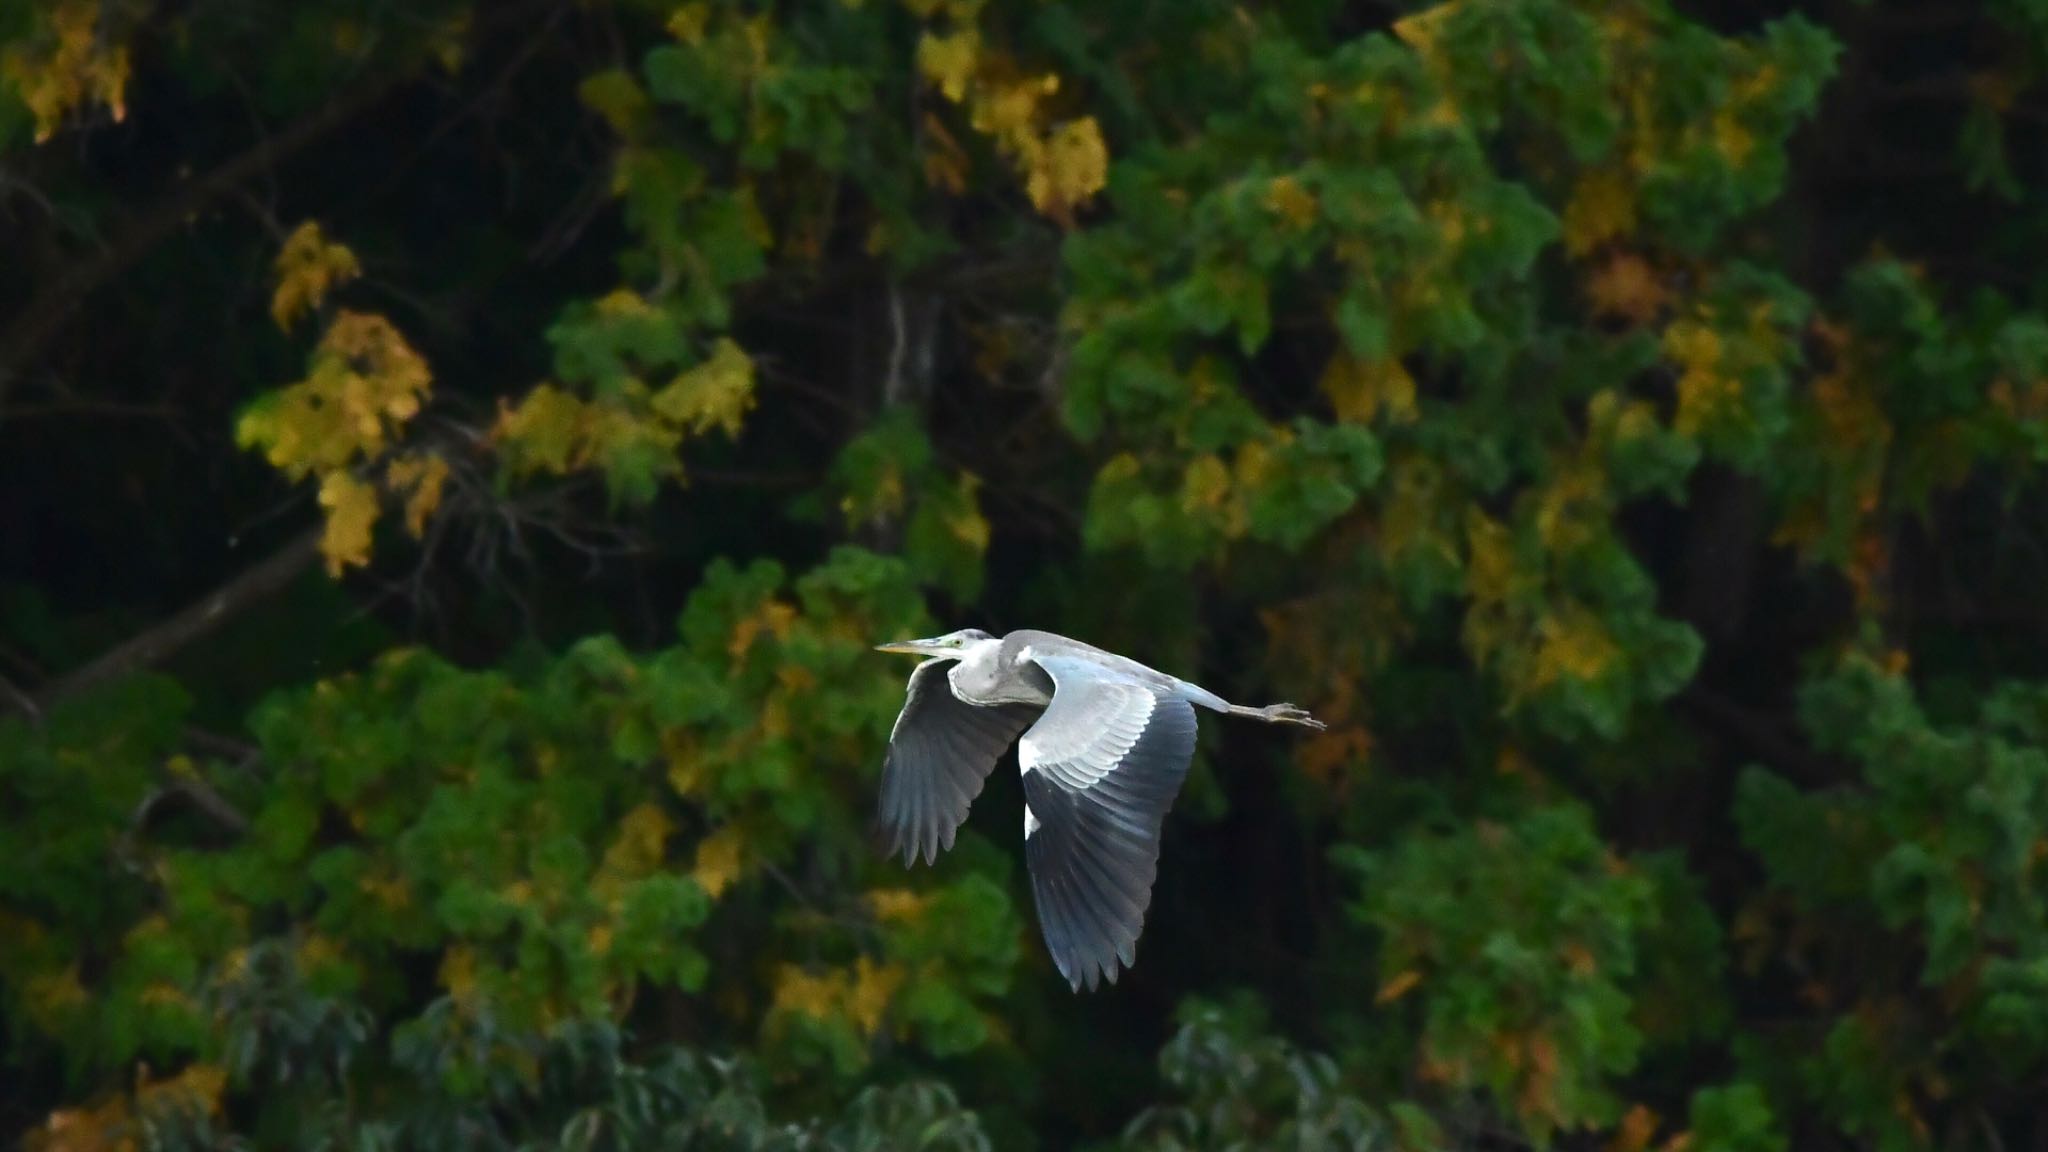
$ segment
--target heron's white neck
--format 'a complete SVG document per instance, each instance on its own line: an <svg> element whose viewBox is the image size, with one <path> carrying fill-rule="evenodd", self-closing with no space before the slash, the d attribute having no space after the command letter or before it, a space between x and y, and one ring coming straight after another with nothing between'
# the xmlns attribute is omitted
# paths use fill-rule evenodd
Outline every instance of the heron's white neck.
<svg viewBox="0 0 2048 1152"><path fill-rule="evenodd" d="M971 704L990 705L1013 703L1042 704L1048 702L1046 696L1025 678L1016 675L1015 660L1003 652L1001 639L991 638L975 642L963 649L954 667L948 670L948 679L956 697Z"/></svg>

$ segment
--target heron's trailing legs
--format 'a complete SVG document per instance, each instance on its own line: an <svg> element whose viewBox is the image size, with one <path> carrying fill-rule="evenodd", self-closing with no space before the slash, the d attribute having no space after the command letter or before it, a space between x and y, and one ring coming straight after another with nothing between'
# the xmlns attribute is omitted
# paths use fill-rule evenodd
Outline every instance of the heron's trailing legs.
<svg viewBox="0 0 2048 1152"><path fill-rule="evenodd" d="M1325 729L1326 725L1312 716L1308 711L1289 703L1279 703L1261 707L1256 707L1232 704L1228 706L1228 713L1270 723L1282 723L1295 724L1317 730Z"/></svg>

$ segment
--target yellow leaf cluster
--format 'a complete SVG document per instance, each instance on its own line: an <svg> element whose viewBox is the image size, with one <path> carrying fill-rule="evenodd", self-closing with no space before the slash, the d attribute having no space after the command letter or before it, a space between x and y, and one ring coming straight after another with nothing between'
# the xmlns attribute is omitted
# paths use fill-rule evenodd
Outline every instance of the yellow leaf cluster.
<svg viewBox="0 0 2048 1152"><path fill-rule="evenodd" d="M972 128L995 142L996 148L1024 178L1027 195L1038 212L1069 226L1073 212L1106 186L1110 156L1099 124L1092 115L1055 122L1049 104L1061 85L1057 75L1025 75L1000 54L987 51L977 29L969 25L944 34L925 31L915 53L919 73L951 103L968 107ZM964 185L962 160L949 154L939 162L926 162L928 179L945 187ZM950 138L941 133L933 137L957 155Z"/></svg>
<svg viewBox="0 0 2048 1152"><path fill-rule="evenodd" d="M1597 168L1583 173L1576 183L1562 214L1562 235L1568 253L1574 257L1584 256L1608 240L1632 233L1637 225L1637 209L1634 189L1626 174L1611 168Z"/></svg>
<svg viewBox="0 0 2048 1152"><path fill-rule="evenodd" d="M0 75L12 83L35 120L34 140L40 144L52 137L75 108L92 103L106 106L117 123L125 118L125 90L131 74L130 49L100 26L100 17L110 6L95 0L62 0L48 10L48 34L30 45L10 48L0 60Z"/></svg>
<svg viewBox="0 0 2048 1152"><path fill-rule="evenodd" d="M372 546L372 531L379 512L378 493L373 486L358 479L350 471L338 469L323 477L317 498L326 515L321 547L330 575L337 576L348 566L367 565Z"/></svg>
<svg viewBox="0 0 2048 1152"><path fill-rule="evenodd" d="M1022 149L1020 162L1028 173L1027 192L1034 206L1044 214L1065 220L1073 208L1084 203L1107 184L1108 152L1097 123L1092 116L1066 122L1053 130L1040 147Z"/></svg>
<svg viewBox="0 0 2048 1152"><path fill-rule="evenodd" d="M661 807L651 802L642 802L621 818L619 830L600 863L595 884L598 889L613 889L621 883L648 876L657 870L665 860L667 840L673 831L673 823Z"/></svg>
<svg viewBox="0 0 2048 1152"><path fill-rule="evenodd" d="M978 476L971 473L963 473L960 479L960 499L945 510L943 522L949 534L977 553L985 553L990 543L991 527L981 510L977 495L981 482Z"/></svg>
<svg viewBox="0 0 2048 1152"><path fill-rule="evenodd" d="M262 446L270 463L295 480L378 458L419 410L430 389L431 375L424 361L389 322L380 316L343 311L329 328L314 353L308 378L271 396L242 417L236 433L243 447Z"/></svg>
<svg viewBox="0 0 2048 1152"><path fill-rule="evenodd" d="M1437 40L1444 25L1462 8L1464 0L1447 0L1410 14L1395 21L1391 27L1397 37L1427 59L1435 60L1437 56Z"/></svg>
<svg viewBox="0 0 2048 1152"><path fill-rule="evenodd" d="M1686 436L1696 436L1743 402L1742 381L1724 369L1724 339L1715 329L1695 320L1680 320L1666 328L1662 343L1665 355L1682 369L1678 384L1678 410L1674 423L1675 430Z"/></svg>
<svg viewBox="0 0 2048 1152"><path fill-rule="evenodd" d="M921 75L935 84L949 101L956 103L964 101L980 55L980 38L977 29L967 28L945 35L927 32L921 37L916 52L916 63Z"/></svg>
<svg viewBox="0 0 2048 1152"><path fill-rule="evenodd" d="M1588 683L1597 680L1621 658L1621 650L1600 618L1582 604L1567 601L1543 617L1537 626L1540 639L1531 676L1530 688L1542 689L1566 678Z"/></svg>
<svg viewBox="0 0 2048 1152"><path fill-rule="evenodd" d="M517 405L502 406L492 437L505 449L508 462L515 471L540 471L562 475L581 465L586 406L580 399L548 382L532 389Z"/></svg>
<svg viewBox="0 0 2048 1152"><path fill-rule="evenodd" d="M343 310L329 327L315 350L307 379L267 396L242 416L236 434L242 447L260 447L271 464L293 480L319 479L319 503L326 512L322 548L330 574L369 562L373 529L381 510L381 492L363 470L383 458L419 410L431 387L431 375L424 361L384 317ZM384 477L392 492L406 499L407 528L418 537L440 501L449 473L447 462L432 454L416 453L388 461Z"/></svg>
<svg viewBox="0 0 2048 1152"><path fill-rule="evenodd" d="M683 468L674 455L685 439L717 429L736 437L755 402L754 362L735 342L721 337L703 362L683 371L662 388L653 391L639 380L630 380L611 397L587 401L554 384L543 381L514 404L502 403L490 438L515 476L540 472L557 475L599 466L614 457L644 451L665 461L661 471L679 479ZM597 302L600 315L620 316L649 305L634 293L615 293Z"/></svg>
<svg viewBox="0 0 2048 1152"><path fill-rule="evenodd" d="M1319 205L1315 196L1307 190L1290 174L1274 178L1268 185L1265 198L1266 207L1293 229L1302 230L1313 224L1318 215Z"/></svg>
<svg viewBox="0 0 2048 1152"><path fill-rule="evenodd" d="M737 826L729 824L718 829L698 844L691 877L714 899L741 876L744 841L743 835Z"/></svg>
<svg viewBox="0 0 2048 1152"><path fill-rule="evenodd" d="M931 897L927 894L907 888L874 889L866 893L865 899L871 910L878 919L888 923L913 923L922 918L931 903Z"/></svg>
<svg viewBox="0 0 2048 1152"><path fill-rule="evenodd" d="M692 435L700 435L716 426L730 438L738 436L745 414L754 406L754 362L729 338L720 338L705 362L687 370L651 397L651 408L667 422Z"/></svg>
<svg viewBox="0 0 2048 1152"><path fill-rule="evenodd" d="M276 286L272 296L271 315L280 329L289 330L300 316L319 306L333 288L360 275L359 261L348 247L326 239L317 221L307 220L288 236L275 261Z"/></svg>
<svg viewBox="0 0 2048 1152"><path fill-rule="evenodd" d="M783 965L778 971L769 1015L794 1014L820 1020L845 1018L866 1038L879 1032L886 1020L888 1009L908 975L901 965L891 962L878 964L862 955L850 969L832 969L816 976L797 965Z"/></svg>
<svg viewBox="0 0 2048 1152"><path fill-rule="evenodd" d="M408 533L417 540L424 535L426 522L438 507L451 470L444 457L434 453L416 452L398 456L390 460L386 467L385 482L388 490L405 496L404 514Z"/></svg>
<svg viewBox="0 0 2048 1152"><path fill-rule="evenodd" d="M1367 424L1384 413L1390 422L1400 424L1412 422L1417 417L1416 386L1410 373L1398 358L1390 357L1371 363L1361 362L1342 349L1327 363L1318 383L1330 401L1339 420Z"/></svg>
<svg viewBox="0 0 2048 1152"><path fill-rule="evenodd" d="M763 602L756 610L741 617L728 644L728 654L734 662L740 661L752 648L755 643L764 632L780 642L787 639L796 620L796 608L783 601L771 599Z"/></svg>

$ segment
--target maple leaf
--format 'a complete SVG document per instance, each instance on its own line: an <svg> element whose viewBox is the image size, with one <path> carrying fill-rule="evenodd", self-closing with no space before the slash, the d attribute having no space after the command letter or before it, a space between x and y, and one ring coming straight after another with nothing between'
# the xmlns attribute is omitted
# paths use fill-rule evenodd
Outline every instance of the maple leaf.
<svg viewBox="0 0 2048 1152"><path fill-rule="evenodd" d="M741 875L744 838L737 826L727 824L698 843L692 877L711 897L716 898Z"/></svg>
<svg viewBox="0 0 2048 1152"><path fill-rule="evenodd" d="M318 500L325 513L325 523L320 547L330 576L338 577L346 567L367 565L372 547L372 530L380 512L377 489L343 469L328 473L320 487Z"/></svg>
<svg viewBox="0 0 2048 1152"><path fill-rule="evenodd" d="M557 474L567 473L575 464L586 420L586 407L580 399L550 383L542 383L529 392L517 405L502 405L491 435L515 473L542 471Z"/></svg>
<svg viewBox="0 0 2048 1152"><path fill-rule="evenodd" d="M748 356L732 339L720 338L706 361L682 373L650 399L653 410L667 421L692 434L701 434L713 427L721 428L729 438L739 436L744 415L754 405L754 365Z"/></svg>
<svg viewBox="0 0 2048 1152"><path fill-rule="evenodd" d="M1035 208L1055 218L1064 220L1074 207L1084 203L1106 185L1108 154L1098 124L1092 116L1064 123L1050 135L1043 147L1029 162L1027 192Z"/></svg>
<svg viewBox="0 0 2048 1152"><path fill-rule="evenodd" d="M833 972L814 977L802 967L794 964L783 964L778 969L772 994L771 1013L795 1013L815 1019L826 1019L835 1014L837 1006L843 998L846 979L844 973Z"/></svg>
<svg viewBox="0 0 2048 1152"><path fill-rule="evenodd" d="M947 100L957 104L965 100L980 54L980 38L977 29L967 28L944 36L926 32L921 36L916 49L916 62L920 74L936 85Z"/></svg>
<svg viewBox="0 0 2048 1152"><path fill-rule="evenodd" d="M905 982L908 974L901 965L893 963L876 964L864 955L857 958L851 987L847 994L845 1005L847 1013L864 1035L872 1036L879 1030L896 992Z"/></svg>
<svg viewBox="0 0 2048 1152"><path fill-rule="evenodd" d="M271 314L279 328L288 331L300 316L317 307L333 288L360 275L360 264L350 248L326 240L318 221L309 220L304 222L287 237L274 263L277 284L272 297Z"/></svg>

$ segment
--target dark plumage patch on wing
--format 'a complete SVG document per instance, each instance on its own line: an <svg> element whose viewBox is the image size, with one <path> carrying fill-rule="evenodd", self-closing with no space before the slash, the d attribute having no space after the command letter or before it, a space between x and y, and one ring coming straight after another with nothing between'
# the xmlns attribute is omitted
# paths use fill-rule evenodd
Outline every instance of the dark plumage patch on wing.
<svg viewBox="0 0 2048 1152"><path fill-rule="evenodd" d="M1026 856L1044 938L1058 968L1075 990L1117 980L1119 968L1133 965L1156 873L1164 819L1184 781L1196 739L1196 717L1186 701L1161 699L1144 733L1114 769L1086 789L1069 789L1043 769L1023 773L1026 801L1038 826L1026 837Z"/></svg>
<svg viewBox="0 0 2048 1152"><path fill-rule="evenodd" d="M978 707L955 698L945 676L953 661L932 659L912 672L905 705L894 728L881 779L876 830L892 855L901 855L907 866L920 857L928 864L953 846L958 829L993 765L1013 740L1041 712L1039 708L1020 705Z"/></svg>

